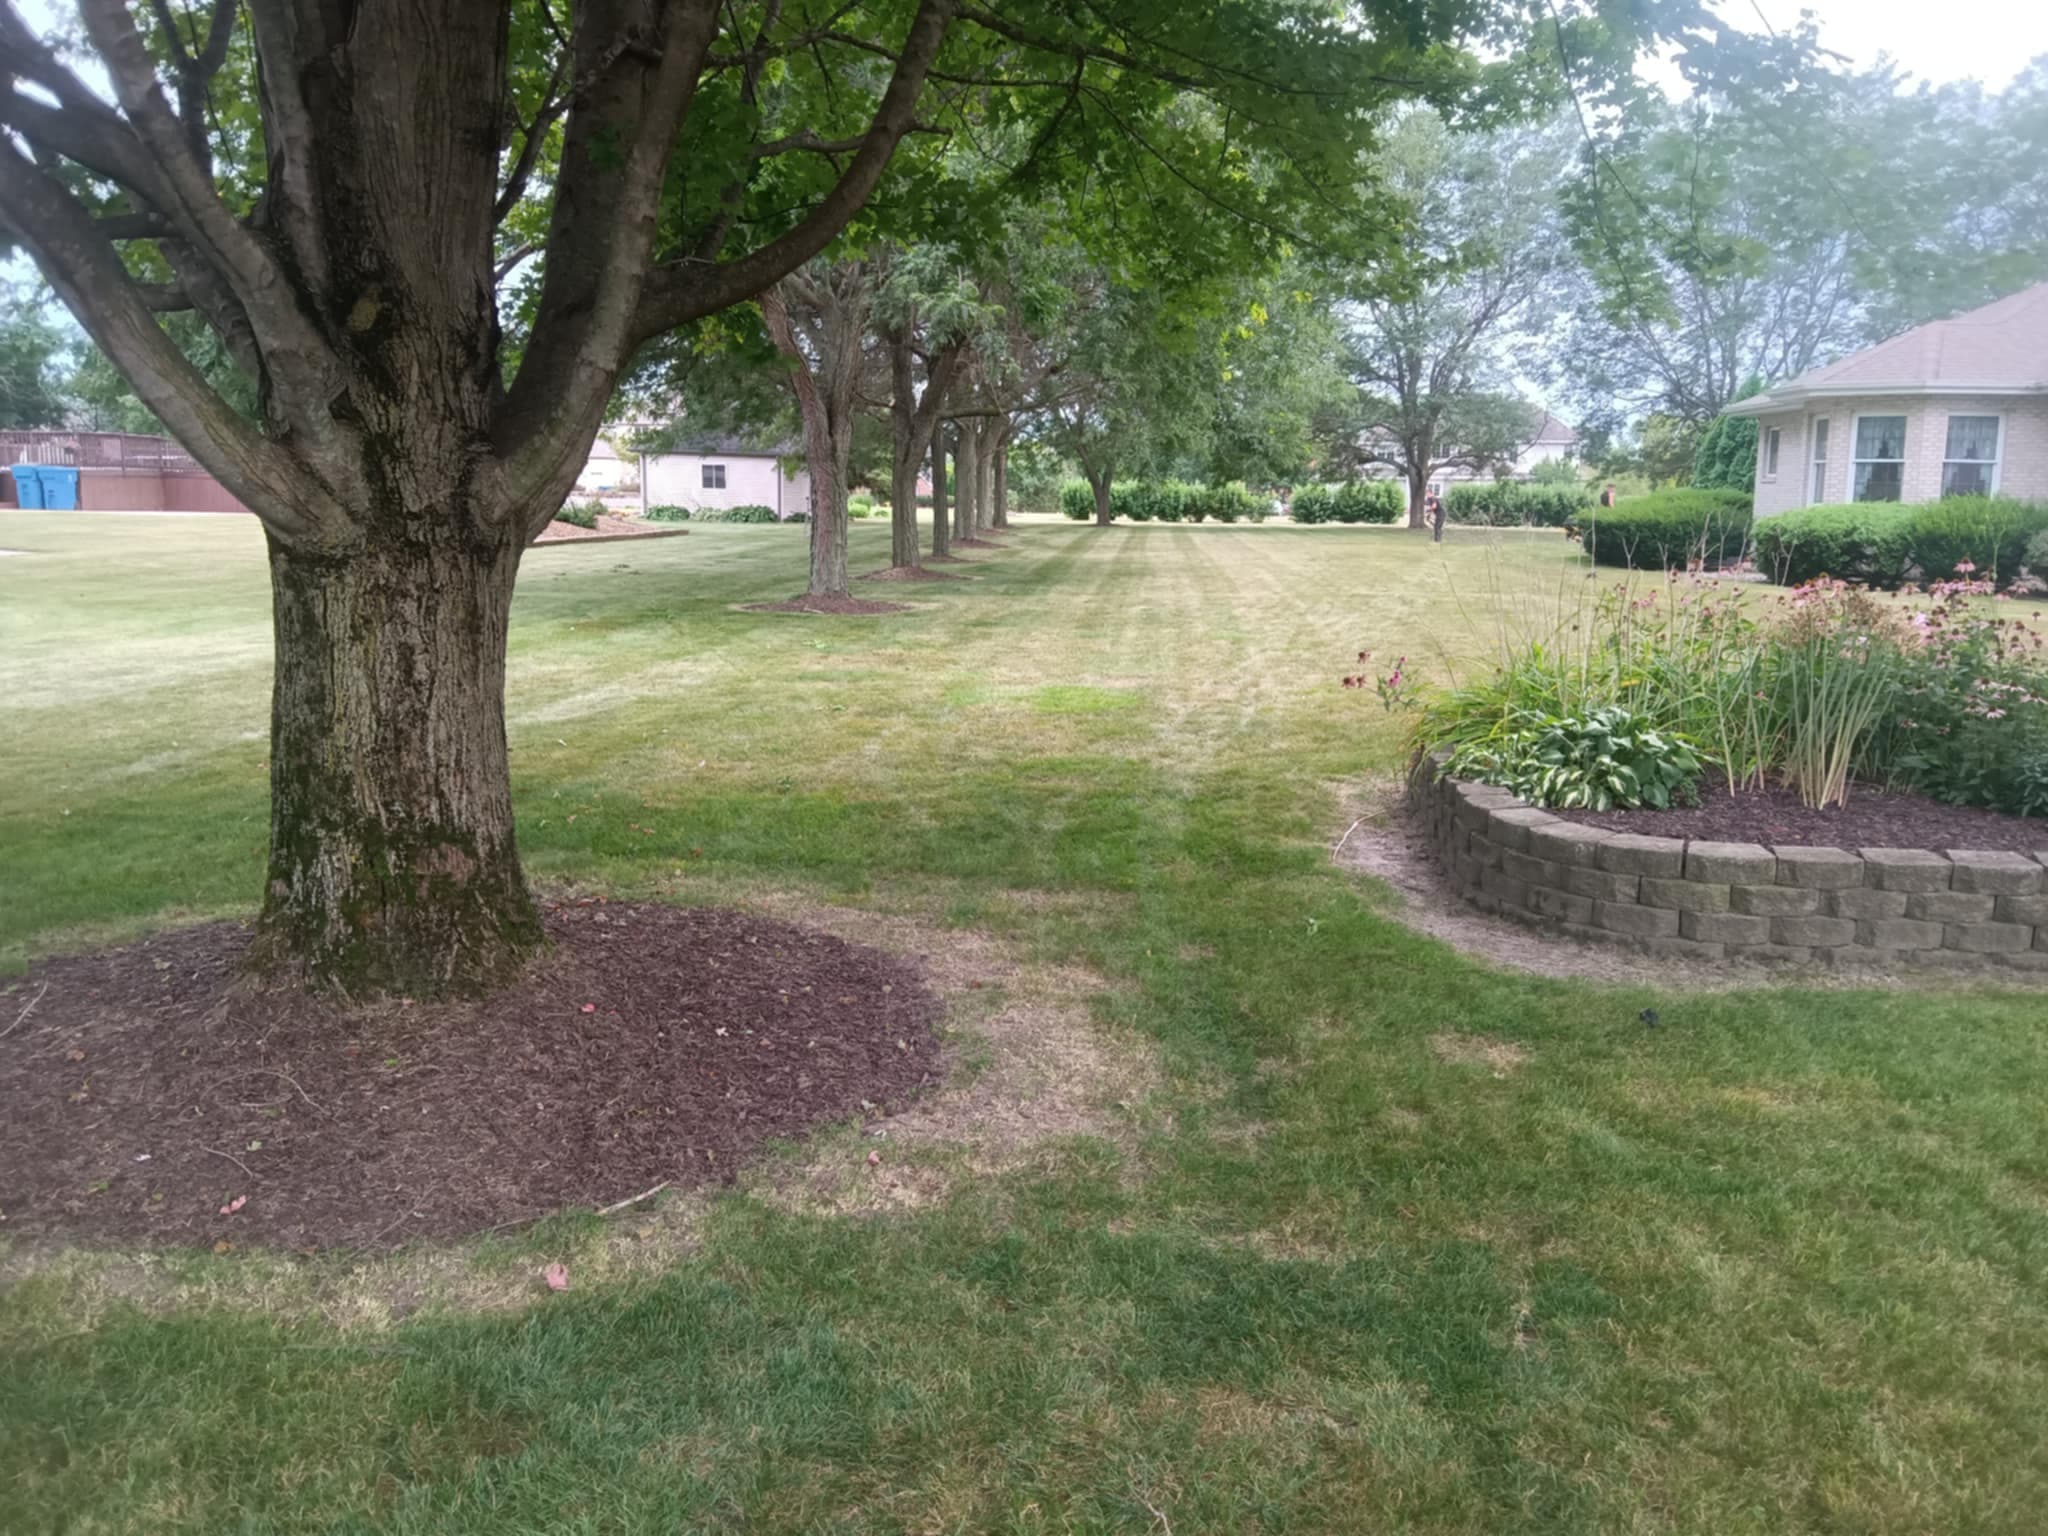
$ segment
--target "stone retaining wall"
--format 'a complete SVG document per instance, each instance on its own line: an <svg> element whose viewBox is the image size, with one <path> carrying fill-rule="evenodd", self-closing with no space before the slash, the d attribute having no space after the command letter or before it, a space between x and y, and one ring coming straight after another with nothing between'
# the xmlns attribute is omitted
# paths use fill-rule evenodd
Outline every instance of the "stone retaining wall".
<svg viewBox="0 0 2048 1536"><path fill-rule="evenodd" d="M2038 854L1769 846L1652 837L1611 831L1562 819L1495 787L1444 777L1426 760L1413 779L1410 797L1445 871L1464 898L1479 908L1578 939L1691 958L1851 964L1875 968L1927 965L2000 967L2048 972L2048 830Z"/></svg>

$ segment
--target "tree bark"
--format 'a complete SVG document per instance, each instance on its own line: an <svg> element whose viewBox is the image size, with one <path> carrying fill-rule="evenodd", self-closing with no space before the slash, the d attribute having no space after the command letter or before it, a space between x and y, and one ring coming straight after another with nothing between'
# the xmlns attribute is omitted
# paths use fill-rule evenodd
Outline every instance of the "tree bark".
<svg viewBox="0 0 2048 1536"><path fill-rule="evenodd" d="M1409 501L1407 527L1412 530L1421 530L1427 526L1423 505L1429 483L1429 466L1435 444L1430 436L1406 442L1403 452L1407 467L1406 477Z"/></svg>
<svg viewBox="0 0 2048 1536"><path fill-rule="evenodd" d="M946 431L944 423L940 422L935 426L931 450L933 531L931 554L936 558L948 556L950 547L948 510L946 488L946 469L947 453L945 441Z"/></svg>
<svg viewBox="0 0 2048 1536"><path fill-rule="evenodd" d="M810 564L807 597L849 597L847 475L850 461L854 398L867 313L865 276L857 264L846 264L811 278L795 274L761 296L759 303L771 340L792 365L790 377L803 427L806 463L810 478ZM800 344L792 309L800 306L806 313L809 349Z"/></svg>
<svg viewBox="0 0 2048 1536"><path fill-rule="evenodd" d="M518 535L458 541L444 524L380 518L382 536L347 554L299 554L270 539L275 644L271 763L272 816L268 880L253 959L276 975L340 986L348 994L474 992L506 978L541 939L537 910L523 880L515 841L503 710L508 616L521 549Z"/></svg>
<svg viewBox="0 0 2048 1536"><path fill-rule="evenodd" d="M912 569L920 563L920 556L915 487L922 455L917 432L914 361L909 335L896 329L888 335L891 378L892 459L891 464L891 567Z"/></svg>
<svg viewBox="0 0 2048 1536"><path fill-rule="evenodd" d="M963 421L957 428L954 533L955 539L966 540L975 538L976 524L975 488L978 478L979 427Z"/></svg>
<svg viewBox="0 0 2048 1536"><path fill-rule="evenodd" d="M1006 423L999 436L993 459L991 519L993 528L1009 529L1007 481L1008 447L1008 427Z"/></svg>
<svg viewBox="0 0 2048 1536"><path fill-rule="evenodd" d="M994 454L995 436L993 428L983 421L976 425L977 446L974 505L972 524L977 536L992 524L992 462Z"/></svg>
<svg viewBox="0 0 2048 1536"><path fill-rule="evenodd" d="M1088 478L1094 493L1095 507L1095 525L1099 527L1109 527L1113 521L1111 498L1111 475L1105 472L1098 476L1091 473Z"/></svg>

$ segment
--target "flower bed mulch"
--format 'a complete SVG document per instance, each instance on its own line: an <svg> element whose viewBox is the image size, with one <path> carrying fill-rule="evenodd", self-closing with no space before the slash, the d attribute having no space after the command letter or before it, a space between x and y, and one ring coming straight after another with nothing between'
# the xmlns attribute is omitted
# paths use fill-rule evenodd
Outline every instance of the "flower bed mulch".
<svg viewBox="0 0 2048 1536"><path fill-rule="evenodd" d="M1570 821L1644 835L1712 841L1833 847L2003 851L2029 854L2048 850L2048 820L2018 817L1860 786L1852 788L1846 805L1819 810L1804 806L1795 791L1782 787L1731 793L1723 779L1701 785L1701 806L1690 809L1605 811L1551 808L1551 813Z"/></svg>
<svg viewBox="0 0 2048 1536"><path fill-rule="evenodd" d="M911 963L834 937L736 911L590 902L556 907L546 916L552 946L520 982L480 1002L426 1006L399 1001L351 1010L298 991L260 991L237 979L247 931L219 922L33 967L0 1002L0 1233L173 1244L258 1244L302 1250L467 1234L573 1207L604 1207L666 1182L678 1188L727 1181L764 1139L796 1137L817 1124L901 1104L938 1076L940 1004Z"/></svg>
<svg viewBox="0 0 2048 1536"><path fill-rule="evenodd" d="M655 523L637 518L605 513L596 518L597 527L588 529L558 519L552 520L535 540L537 544L583 541L614 541L629 538L671 537L687 534L690 530L669 524Z"/></svg>

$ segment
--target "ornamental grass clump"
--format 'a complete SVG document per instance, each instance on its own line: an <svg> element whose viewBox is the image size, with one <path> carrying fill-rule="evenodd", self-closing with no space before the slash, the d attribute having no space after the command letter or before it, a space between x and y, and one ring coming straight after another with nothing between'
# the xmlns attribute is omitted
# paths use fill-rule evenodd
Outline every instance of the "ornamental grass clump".
<svg viewBox="0 0 2048 1536"><path fill-rule="evenodd" d="M1867 593L1840 581L1824 580L1796 589L1770 638L1774 692L1783 723L1782 777L1809 807L1845 804L1856 765L1865 759L1864 748L1899 687L1897 624L1894 616Z"/></svg>

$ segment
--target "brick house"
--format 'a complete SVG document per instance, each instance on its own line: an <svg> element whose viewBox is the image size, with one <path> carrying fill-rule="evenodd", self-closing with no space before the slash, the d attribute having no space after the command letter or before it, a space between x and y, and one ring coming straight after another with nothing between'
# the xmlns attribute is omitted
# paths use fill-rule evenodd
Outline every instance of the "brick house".
<svg viewBox="0 0 2048 1536"><path fill-rule="evenodd" d="M1871 501L1925 502L1950 495L1995 493L2025 499L2048 499L2048 282L1954 318L1924 325L1728 407L1728 415L1757 419L1759 436L1754 509L1761 518L1810 505Z"/></svg>

